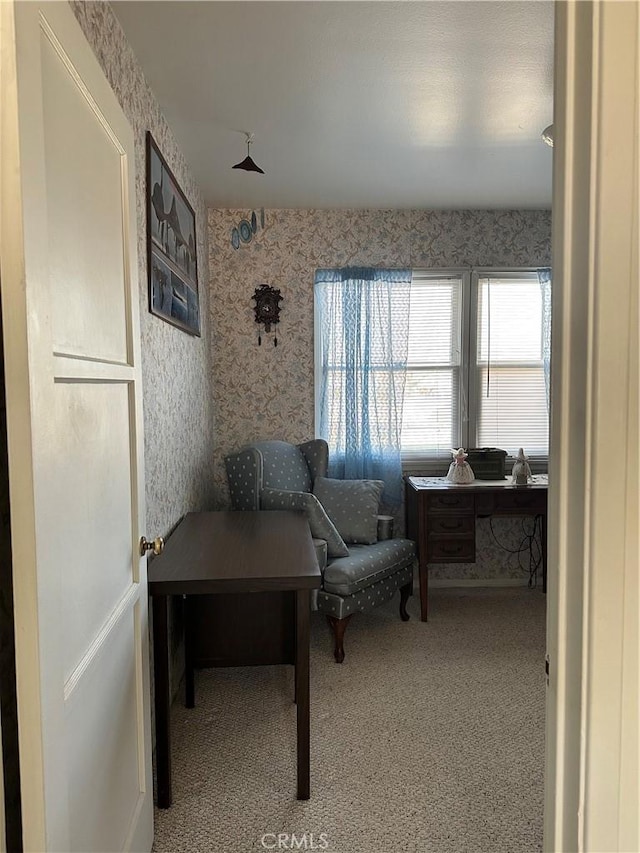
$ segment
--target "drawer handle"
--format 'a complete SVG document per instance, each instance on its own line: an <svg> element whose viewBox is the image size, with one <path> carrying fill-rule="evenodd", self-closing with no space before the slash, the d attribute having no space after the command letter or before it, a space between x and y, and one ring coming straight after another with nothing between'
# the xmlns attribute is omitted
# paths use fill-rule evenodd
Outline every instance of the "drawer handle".
<svg viewBox="0 0 640 853"><path fill-rule="evenodd" d="M441 546L442 548L442 552L446 554L452 554L450 555L456 554L460 552L462 546L458 544L459 545L445 545Z"/></svg>
<svg viewBox="0 0 640 853"><path fill-rule="evenodd" d="M462 525L462 523L459 519L454 521L448 521L450 522L442 521L440 523L440 527L444 530L453 531L458 530Z"/></svg>
<svg viewBox="0 0 640 853"><path fill-rule="evenodd" d="M457 497L451 497L447 498L442 496L439 500L442 505L454 507L458 505L459 501Z"/></svg>

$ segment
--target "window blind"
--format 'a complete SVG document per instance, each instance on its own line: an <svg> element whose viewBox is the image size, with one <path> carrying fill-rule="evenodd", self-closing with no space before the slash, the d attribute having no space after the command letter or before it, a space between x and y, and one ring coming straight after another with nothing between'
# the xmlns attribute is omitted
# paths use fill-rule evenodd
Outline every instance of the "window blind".
<svg viewBox="0 0 640 853"><path fill-rule="evenodd" d="M402 452L436 455L449 454L452 447L458 443L461 402L461 338L462 280L460 276L435 276L424 273L413 272L410 302L410 326L402 428Z"/></svg>
<svg viewBox="0 0 640 853"><path fill-rule="evenodd" d="M537 276L534 272L513 277L479 277L477 292L477 354L475 372L478 446L497 446L515 455L521 445L529 455L547 455L549 431L543 359L542 295Z"/></svg>

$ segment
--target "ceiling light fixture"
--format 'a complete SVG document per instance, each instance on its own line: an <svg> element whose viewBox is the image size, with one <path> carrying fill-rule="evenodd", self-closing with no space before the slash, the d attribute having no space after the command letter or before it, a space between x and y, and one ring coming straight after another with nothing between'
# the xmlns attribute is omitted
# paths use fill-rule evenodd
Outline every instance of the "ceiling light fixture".
<svg viewBox="0 0 640 853"><path fill-rule="evenodd" d="M247 156L243 161L233 166L234 169L241 169L246 171L255 172L262 174L265 174L263 170L259 167L256 164L250 156L250 146L254 139L254 134L246 132L245 133L247 144Z"/></svg>
<svg viewBox="0 0 640 853"><path fill-rule="evenodd" d="M541 137L544 142L551 147L555 146L554 145L554 132L553 123L544 129L541 134Z"/></svg>

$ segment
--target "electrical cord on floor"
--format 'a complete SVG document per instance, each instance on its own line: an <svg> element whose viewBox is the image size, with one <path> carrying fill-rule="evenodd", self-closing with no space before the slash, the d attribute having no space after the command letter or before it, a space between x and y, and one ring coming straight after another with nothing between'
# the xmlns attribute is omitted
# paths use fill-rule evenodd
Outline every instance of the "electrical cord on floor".
<svg viewBox="0 0 640 853"><path fill-rule="evenodd" d="M489 517L489 526L494 540L501 549L511 554L517 555L519 567L529 575L528 586L533 587L537 586L538 571L542 564L542 515L536 515L533 519L533 528L529 530L529 518L523 517L522 522L522 529L523 537L518 547L514 549L507 546L501 542L495 532L493 525L493 517ZM524 565L521 558L526 555L528 564Z"/></svg>

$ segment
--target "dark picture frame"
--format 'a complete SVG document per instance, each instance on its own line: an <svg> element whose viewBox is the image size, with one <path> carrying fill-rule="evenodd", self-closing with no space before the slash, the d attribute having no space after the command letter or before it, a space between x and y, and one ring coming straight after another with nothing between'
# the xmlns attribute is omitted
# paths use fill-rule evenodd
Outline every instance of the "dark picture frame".
<svg viewBox="0 0 640 853"><path fill-rule="evenodd" d="M200 336L200 315L197 258L196 224L194 211L161 153L149 130L146 139L147 179L147 226L149 309L151 313L195 336Z"/></svg>

